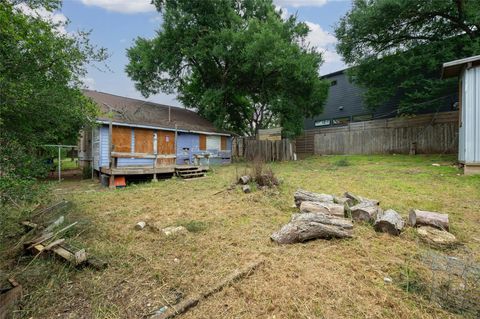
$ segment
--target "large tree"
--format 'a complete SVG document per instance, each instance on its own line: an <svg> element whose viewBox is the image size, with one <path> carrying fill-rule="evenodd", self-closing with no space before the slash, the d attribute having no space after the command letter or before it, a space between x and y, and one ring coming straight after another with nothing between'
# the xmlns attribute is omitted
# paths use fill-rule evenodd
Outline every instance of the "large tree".
<svg viewBox="0 0 480 319"><path fill-rule="evenodd" d="M128 50L129 63L126 70L144 96L164 91L168 93L177 92L180 100L186 107L195 109L218 127L242 134L253 135L257 129L280 125L284 128L284 133L291 136L301 132L304 118L320 113L327 93L328 84L319 77L318 71L323 57L305 41L309 28L294 17L283 20L270 0L155 0L155 4L163 16L163 22L154 39L138 38L134 46Z"/></svg>
<svg viewBox="0 0 480 319"><path fill-rule="evenodd" d="M365 96L368 105L374 108L393 97L400 98L399 112L408 113L424 109L436 110L439 99L455 91L456 80L445 81L440 79L442 63L480 53L480 0L355 0L352 9L340 20L335 31L339 41L337 49L347 63L355 67L349 72L354 81L367 89Z"/></svg>
<svg viewBox="0 0 480 319"><path fill-rule="evenodd" d="M0 204L7 197L21 196L20 189L25 190L24 195L29 195L29 188L22 188L22 180L26 181L41 174L43 170L40 148L44 144L75 143L80 129L96 115L96 108L92 102L84 96L81 90L82 79L85 75L87 64L94 61L103 61L106 57L106 52L91 45L88 39L88 33L81 32L74 34L66 34L63 23L55 23L44 16L60 8L61 2L57 0L8 1L0 1Z"/></svg>

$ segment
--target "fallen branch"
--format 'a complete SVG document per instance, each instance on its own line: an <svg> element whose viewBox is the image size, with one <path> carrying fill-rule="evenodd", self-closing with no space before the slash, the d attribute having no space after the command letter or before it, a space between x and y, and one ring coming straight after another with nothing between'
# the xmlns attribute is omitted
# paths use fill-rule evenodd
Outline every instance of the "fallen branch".
<svg viewBox="0 0 480 319"><path fill-rule="evenodd" d="M248 276L265 261L261 260L256 262L255 262L242 269L238 269L233 272L223 280L206 291L202 293L193 296L173 306L161 314L159 309L149 319L168 319L173 318L187 311L198 304L202 300L221 290L235 281Z"/></svg>

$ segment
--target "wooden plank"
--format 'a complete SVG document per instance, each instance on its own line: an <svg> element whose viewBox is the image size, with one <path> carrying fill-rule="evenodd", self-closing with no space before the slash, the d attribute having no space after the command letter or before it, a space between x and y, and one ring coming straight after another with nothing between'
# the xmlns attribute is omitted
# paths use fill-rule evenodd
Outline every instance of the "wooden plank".
<svg viewBox="0 0 480 319"><path fill-rule="evenodd" d="M123 126L113 126L112 131L112 151L117 152L131 152L131 146L132 128Z"/></svg>
<svg viewBox="0 0 480 319"><path fill-rule="evenodd" d="M158 130L157 135L157 150L158 154L164 154L175 155L175 132Z"/></svg>
<svg viewBox="0 0 480 319"><path fill-rule="evenodd" d="M199 137L199 150L205 151L206 149L206 142L207 138L206 135L202 134L200 134Z"/></svg>
<svg viewBox="0 0 480 319"><path fill-rule="evenodd" d="M135 148L134 152L137 153L143 153L154 154L154 149L153 145L154 137L154 131L150 129L136 128L135 129Z"/></svg>
<svg viewBox="0 0 480 319"><path fill-rule="evenodd" d="M225 136L221 136L221 150L227 150L227 137Z"/></svg>

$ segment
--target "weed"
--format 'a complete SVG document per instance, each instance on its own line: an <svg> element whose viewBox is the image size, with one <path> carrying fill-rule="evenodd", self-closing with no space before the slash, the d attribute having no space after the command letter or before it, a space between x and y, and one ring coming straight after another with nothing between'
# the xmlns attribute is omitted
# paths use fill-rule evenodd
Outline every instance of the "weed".
<svg viewBox="0 0 480 319"><path fill-rule="evenodd" d="M181 221L177 222L177 226L182 226L186 228L189 232L198 233L196 232L201 232L207 229L208 226L207 223L200 221L194 220L190 220L188 221Z"/></svg>
<svg viewBox="0 0 480 319"><path fill-rule="evenodd" d="M341 167L346 167L351 165L351 164L347 158L342 158L334 162L334 166Z"/></svg>

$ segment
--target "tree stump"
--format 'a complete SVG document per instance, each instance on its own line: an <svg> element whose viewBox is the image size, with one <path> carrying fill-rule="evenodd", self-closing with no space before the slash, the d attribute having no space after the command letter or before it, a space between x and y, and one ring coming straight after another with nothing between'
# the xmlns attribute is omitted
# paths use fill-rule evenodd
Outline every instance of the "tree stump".
<svg viewBox="0 0 480 319"><path fill-rule="evenodd" d="M379 213L376 220L374 224L374 229L379 232L389 233L389 234L397 236L400 234L404 227L404 222L402 218L395 210L389 209L383 213Z"/></svg>
<svg viewBox="0 0 480 319"><path fill-rule="evenodd" d="M381 208L377 205L373 205L372 203L367 202L363 202L361 203L356 205L350 208L350 211L352 219L358 222L373 222L377 217L378 213L382 212Z"/></svg>
<svg viewBox="0 0 480 319"><path fill-rule="evenodd" d="M413 227L421 225L426 226L430 226L449 231L449 218L448 214L443 214L434 212L425 211L414 209L409 213L409 224Z"/></svg>
<svg viewBox="0 0 480 319"><path fill-rule="evenodd" d="M327 239L336 238L348 238L353 237L352 232L353 225L349 220L319 213L305 213L303 214L294 214L290 222L282 227L280 230L271 235L272 240L280 244L288 244L297 243L319 238Z"/></svg>
<svg viewBox="0 0 480 319"><path fill-rule="evenodd" d="M328 202L333 203L334 199L335 198L331 195L327 194L315 193L307 191L300 189L298 189L294 194L294 198L296 206L300 207L301 202L305 201L318 202Z"/></svg>
<svg viewBox="0 0 480 319"><path fill-rule="evenodd" d="M341 217L345 217L345 209L343 205L326 202L319 202L303 201L300 205L300 211L303 213L322 213L335 216Z"/></svg>

